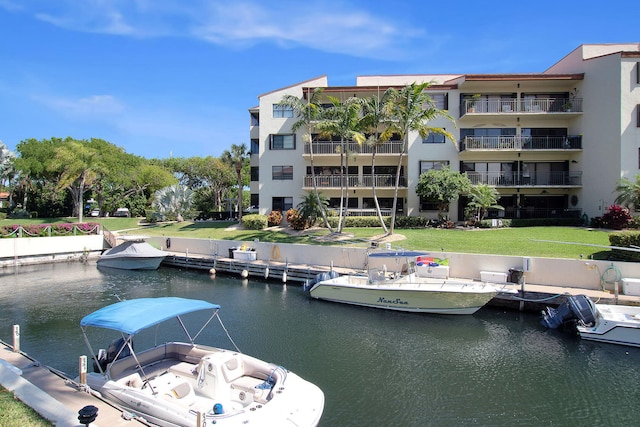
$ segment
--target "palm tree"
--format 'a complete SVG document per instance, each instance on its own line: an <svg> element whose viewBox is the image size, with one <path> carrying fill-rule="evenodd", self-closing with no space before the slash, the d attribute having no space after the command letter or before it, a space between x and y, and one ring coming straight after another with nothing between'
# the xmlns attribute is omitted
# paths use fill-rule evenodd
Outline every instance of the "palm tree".
<svg viewBox="0 0 640 427"><path fill-rule="evenodd" d="M505 210L502 206L497 204L499 197L499 193L495 187L490 186L487 184L478 184L471 187L469 194L470 199L469 206L477 209L477 217L479 221L483 221L488 209Z"/></svg>
<svg viewBox="0 0 640 427"><path fill-rule="evenodd" d="M435 128L427 126L428 121L441 117L445 117L455 124L454 119L445 111L435 107L433 101L425 91L430 83L413 83L398 90L394 88L389 88L389 102L387 106L393 124L392 129L402 137L403 145L398 157L391 222L389 234L393 234L394 230L401 170L403 159L408 147L408 140L410 131L417 131L423 139L431 133L442 134L454 142L453 135L442 128Z"/></svg>
<svg viewBox="0 0 640 427"><path fill-rule="evenodd" d="M5 180L6 181L9 194L9 206L11 207L13 204L13 199L12 182L16 175L16 169L14 163L15 157L15 153L9 150L4 143L0 139L0 186L4 185Z"/></svg>
<svg viewBox="0 0 640 427"><path fill-rule="evenodd" d="M172 186L166 187L156 191L154 195L155 197L152 206L157 212L170 218L175 218L178 222L182 222L185 216L190 215L193 202L193 198L194 192L187 187L177 184Z"/></svg>
<svg viewBox="0 0 640 427"><path fill-rule="evenodd" d="M297 206L298 212L302 218L304 218L309 226L315 225L319 217L322 216L326 218L326 211L328 210L329 202L326 197L321 194L316 195L308 192Z"/></svg>
<svg viewBox="0 0 640 427"><path fill-rule="evenodd" d="M362 117L359 124L361 130L368 135L366 144L372 148L371 169L372 193L378 218L385 233L389 233L383 218L376 192L375 165L376 155L378 148L388 142L391 138L393 134L388 115L388 110L385 105L388 100L388 92L384 92L382 99L379 95L361 99L362 111Z"/></svg>
<svg viewBox="0 0 640 427"><path fill-rule="evenodd" d="M243 189L242 170L245 165L248 158L247 155L247 148L244 143L239 145L233 144L232 143L231 150L225 150L222 154L221 158L224 163L235 169L237 175L238 193L238 202L237 206L238 212L238 219L240 223L242 219L242 197Z"/></svg>
<svg viewBox="0 0 640 427"><path fill-rule="evenodd" d="M640 175L636 175L634 182L626 178L621 179L616 187L615 191L621 194L615 199L615 203L633 207L634 212L640 205Z"/></svg>
<svg viewBox="0 0 640 427"><path fill-rule="evenodd" d="M324 89L322 88L315 88L309 96L309 100L307 103L302 99L292 95L285 95L279 103L281 105L291 107L296 113L298 120L292 125L291 129L294 133L301 129L305 131L303 139L309 146L312 181L316 201L318 205L322 204L321 198L318 190L314 164L313 137L312 133L315 125L318 121L322 112L322 108L319 102L319 98ZM330 232L334 232L328 221L326 211L322 209L321 213L324 225Z"/></svg>
<svg viewBox="0 0 640 427"><path fill-rule="evenodd" d="M323 115L323 118L317 123L317 127L323 135L330 135L340 137L340 203L338 225L337 233L341 233L344 225L343 219L348 208L349 189L348 176L348 154L347 142L354 141L360 145L364 143L365 137L362 133L357 131L360 111L360 101L356 98L350 98L343 102L337 98L329 96L328 98L332 105Z"/></svg>

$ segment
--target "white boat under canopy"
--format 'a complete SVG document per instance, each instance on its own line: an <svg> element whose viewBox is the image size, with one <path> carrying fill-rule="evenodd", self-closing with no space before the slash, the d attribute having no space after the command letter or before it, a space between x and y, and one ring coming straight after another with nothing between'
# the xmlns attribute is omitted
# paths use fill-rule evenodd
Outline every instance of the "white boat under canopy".
<svg viewBox="0 0 640 427"><path fill-rule="evenodd" d="M220 306L206 301L172 297L135 299L118 302L85 316L80 323L84 338L95 361L94 372L87 374L87 385L113 403L132 413L160 426L196 426L198 418L207 425L232 426L317 426L324 408L324 394L318 387L280 366L240 353L218 316ZM133 337L142 332L175 318L186 337L186 342L166 342L138 352L134 352ZM236 349L232 350L196 344L195 340L214 319L218 320L223 330ZM120 332L121 337L112 343L108 351L101 350L95 355L86 332L92 327ZM181 316L196 312L210 312L203 325L193 337Z"/></svg>

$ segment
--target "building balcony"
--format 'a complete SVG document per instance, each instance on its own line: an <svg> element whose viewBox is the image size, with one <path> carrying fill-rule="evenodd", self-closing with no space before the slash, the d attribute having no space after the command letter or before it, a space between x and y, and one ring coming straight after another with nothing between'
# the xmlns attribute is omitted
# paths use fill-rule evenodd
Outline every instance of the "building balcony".
<svg viewBox="0 0 640 427"><path fill-rule="evenodd" d="M582 171L567 171L539 172L526 174L522 172L505 173L497 172L480 172L470 171L466 173L472 184L485 184L496 187L582 187Z"/></svg>
<svg viewBox="0 0 640 427"><path fill-rule="evenodd" d="M343 149L341 142L331 141L313 141L313 152L314 156L335 155L339 155ZM379 155L396 155L402 153L403 141L389 141L377 147L376 154ZM345 144L347 152L351 154L364 154L369 155L373 153L373 147L366 144L360 145L354 142L350 141ZM303 155L308 157L310 154L310 149L309 144L305 144Z"/></svg>
<svg viewBox="0 0 640 427"><path fill-rule="evenodd" d="M525 114L569 114L582 113L582 98L543 98L499 99L463 99L461 104L460 113L460 117L467 115L493 115L516 114L520 115Z"/></svg>
<svg viewBox="0 0 640 427"><path fill-rule="evenodd" d="M319 188L340 188L342 182L344 187L348 181L348 185L351 189L362 188L372 188L372 176L363 176L353 175L342 177L339 175L317 175L315 176L318 189ZM395 175L385 174L379 174L374 177L376 185L376 188L395 188ZM303 184L303 188L313 188L313 179L312 175L305 175ZM400 188L406 188L407 178L401 175L400 180Z"/></svg>
<svg viewBox="0 0 640 427"><path fill-rule="evenodd" d="M537 136L533 137L511 136L468 136L462 139L459 143L460 151L511 151L544 150L551 151L582 150L582 135L573 135L571 136Z"/></svg>

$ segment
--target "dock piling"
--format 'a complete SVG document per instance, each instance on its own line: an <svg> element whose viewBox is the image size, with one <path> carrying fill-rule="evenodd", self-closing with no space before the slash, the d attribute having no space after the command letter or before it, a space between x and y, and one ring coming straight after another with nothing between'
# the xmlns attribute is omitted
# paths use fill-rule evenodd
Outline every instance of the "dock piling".
<svg viewBox="0 0 640 427"><path fill-rule="evenodd" d="M13 325L13 351L16 352L20 352L20 326L16 324L17 325Z"/></svg>

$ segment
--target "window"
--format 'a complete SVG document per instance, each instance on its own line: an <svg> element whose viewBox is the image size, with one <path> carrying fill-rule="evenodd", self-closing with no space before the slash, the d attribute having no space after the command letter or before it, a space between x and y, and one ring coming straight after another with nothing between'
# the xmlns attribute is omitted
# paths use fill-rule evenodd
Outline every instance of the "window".
<svg viewBox="0 0 640 427"><path fill-rule="evenodd" d="M251 112L250 115L250 125L253 126L259 126L259 113L257 112Z"/></svg>
<svg viewBox="0 0 640 427"><path fill-rule="evenodd" d="M293 180L293 166L272 166L272 180Z"/></svg>
<svg viewBox="0 0 640 427"><path fill-rule="evenodd" d="M251 167L250 172L250 181L259 181L259 167Z"/></svg>
<svg viewBox="0 0 640 427"><path fill-rule="evenodd" d="M276 150L295 149L295 136L292 134L286 134L282 135L278 134L271 134L270 150Z"/></svg>
<svg viewBox="0 0 640 427"><path fill-rule="evenodd" d="M273 104L273 118L293 118L293 107L284 105L277 104Z"/></svg>
<svg viewBox="0 0 640 427"><path fill-rule="evenodd" d="M257 139L251 139L251 146L250 150L251 154L259 154L259 140Z"/></svg>
<svg viewBox="0 0 640 427"><path fill-rule="evenodd" d="M445 143L447 138L443 135L436 133L431 132L427 137L422 139L423 144L424 143L438 143L436 144Z"/></svg>
<svg viewBox="0 0 640 427"><path fill-rule="evenodd" d="M293 207L293 198L291 197L273 197L272 200L272 210L280 210L281 212L285 212Z"/></svg>
<svg viewBox="0 0 640 427"><path fill-rule="evenodd" d="M449 166L449 161L420 161L420 173L422 173L426 172L431 169L441 170L442 169L447 166Z"/></svg>
<svg viewBox="0 0 640 427"><path fill-rule="evenodd" d="M443 110L448 110L448 94L446 93L432 93L434 94L428 93L431 98L433 102L433 106L438 109Z"/></svg>

